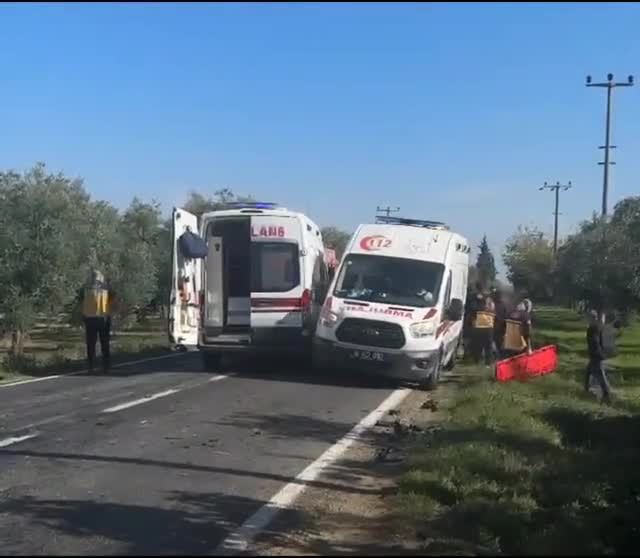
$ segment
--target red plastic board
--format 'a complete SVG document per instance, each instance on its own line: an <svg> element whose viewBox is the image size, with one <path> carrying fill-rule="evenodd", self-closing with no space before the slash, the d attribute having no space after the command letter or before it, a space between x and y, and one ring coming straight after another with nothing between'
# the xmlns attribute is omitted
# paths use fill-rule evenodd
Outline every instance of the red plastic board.
<svg viewBox="0 0 640 558"><path fill-rule="evenodd" d="M557 350L555 345L549 345L534 351L530 354L523 354L500 361L496 365L496 378L498 381L505 382L517 379L521 380L548 374L554 372L557 367Z"/></svg>

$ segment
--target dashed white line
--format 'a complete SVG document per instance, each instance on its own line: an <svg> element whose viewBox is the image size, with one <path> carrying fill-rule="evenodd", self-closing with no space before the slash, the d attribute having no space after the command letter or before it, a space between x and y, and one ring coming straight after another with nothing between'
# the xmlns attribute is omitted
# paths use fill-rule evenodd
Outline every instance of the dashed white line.
<svg viewBox="0 0 640 558"><path fill-rule="evenodd" d="M174 388L148 396L132 401L123 403L103 410L100 413L113 413L155 400L164 397L177 393L190 388L202 386L204 384L200 383L196 385L186 386L178 388ZM223 380L229 376L227 375L216 375L209 379L206 383Z"/></svg>
<svg viewBox="0 0 640 558"><path fill-rule="evenodd" d="M31 434L15 437L11 437L1 440L0 441L0 448L4 448L13 444L28 440L38 436L38 433Z"/></svg>
<svg viewBox="0 0 640 558"><path fill-rule="evenodd" d="M317 459L296 476L294 480L286 485L263 506L243 523L238 529L225 538L215 551L215 555L231 555L249 550L249 546L258 534L267 527L279 512L290 507L305 489L307 484L318 478L326 467L330 466L342 456L352 444L356 441L386 413L401 403L411 390L407 389L399 389L390 394L377 408L361 420L351 431L329 448Z"/></svg>
<svg viewBox="0 0 640 558"><path fill-rule="evenodd" d="M88 372L88 369L78 371L35 378L11 382L0 384L0 388L4 388L39 382L64 377L80 375ZM163 359L170 358L186 354L184 353L170 353L172 354L163 355L155 357L151 357L117 364L112 366L112 368L119 368L132 365L145 363Z"/></svg>
<svg viewBox="0 0 640 558"><path fill-rule="evenodd" d="M168 396L177 393L182 390L178 389L171 389L158 393L132 401L124 403L105 409L100 412L104 413L113 413L155 400L156 399Z"/></svg>

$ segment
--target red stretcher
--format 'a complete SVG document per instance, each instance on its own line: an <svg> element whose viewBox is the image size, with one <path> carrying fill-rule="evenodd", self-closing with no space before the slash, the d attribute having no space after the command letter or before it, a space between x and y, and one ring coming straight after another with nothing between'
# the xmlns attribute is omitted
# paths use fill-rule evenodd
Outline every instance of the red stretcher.
<svg viewBox="0 0 640 558"><path fill-rule="evenodd" d="M496 363L496 381L505 382L513 380L526 380L533 377L545 375L554 372L557 367L557 349L555 345L549 345L533 351L530 355L526 353L502 360Z"/></svg>

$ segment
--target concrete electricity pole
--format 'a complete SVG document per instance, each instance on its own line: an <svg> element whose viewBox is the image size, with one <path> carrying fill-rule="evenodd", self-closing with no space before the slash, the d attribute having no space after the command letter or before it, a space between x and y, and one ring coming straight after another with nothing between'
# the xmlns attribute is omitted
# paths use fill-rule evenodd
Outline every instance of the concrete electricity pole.
<svg viewBox="0 0 640 558"><path fill-rule="evenodd" d="M392 212L397 212L401 209L398 207L392 208L388 206L386 208L382 208L378 206L377 205L376 212L379 213L386 213L386 217L389 217Z"/></svg>
<svg viewBox="0 0 640 558"><path fill-rule="evenodd" d="M606 122L605 145L598 148L605 150L604 161L597 163L604 166L602 205L602 216L606 218L608 207L609 166L616 163L610 160L609 150L617 147L610 144L612 88L619 87L633 86L633 76L629 74L627 82L613 82L613 74L609 73L607 76L607 82L597 83L592 83L592 79L589 74L586 78L586 87L607 87Z"/></svg>
<svg viewBox="0 0 640 558"><path fill-rule="evenodd" d="M561 188L565 191L573 187L570 180L567 185L562 185L558 182L554 185L549 185L546 181L543 186L538 189L541 191L547 189L555 191L554 231L553 251L554 255L557 253L558 235L558 227L559 205L559 192Z"/></svg>

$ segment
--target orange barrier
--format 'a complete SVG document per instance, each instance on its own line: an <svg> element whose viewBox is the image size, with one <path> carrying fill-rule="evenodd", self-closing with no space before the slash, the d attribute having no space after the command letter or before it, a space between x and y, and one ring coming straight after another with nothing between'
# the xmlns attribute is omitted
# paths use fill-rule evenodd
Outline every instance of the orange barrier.
<svg viewBox="0 0 640 558"><path fill-rule="evenodd" d="M534 377L548 374L554 372L557 367L557 349L555 345L550 345L533 351L531 355L527 354L518 355L498 362L496 364L496 379L501 382L507 382L515 379L524 380Z"/></svg>

